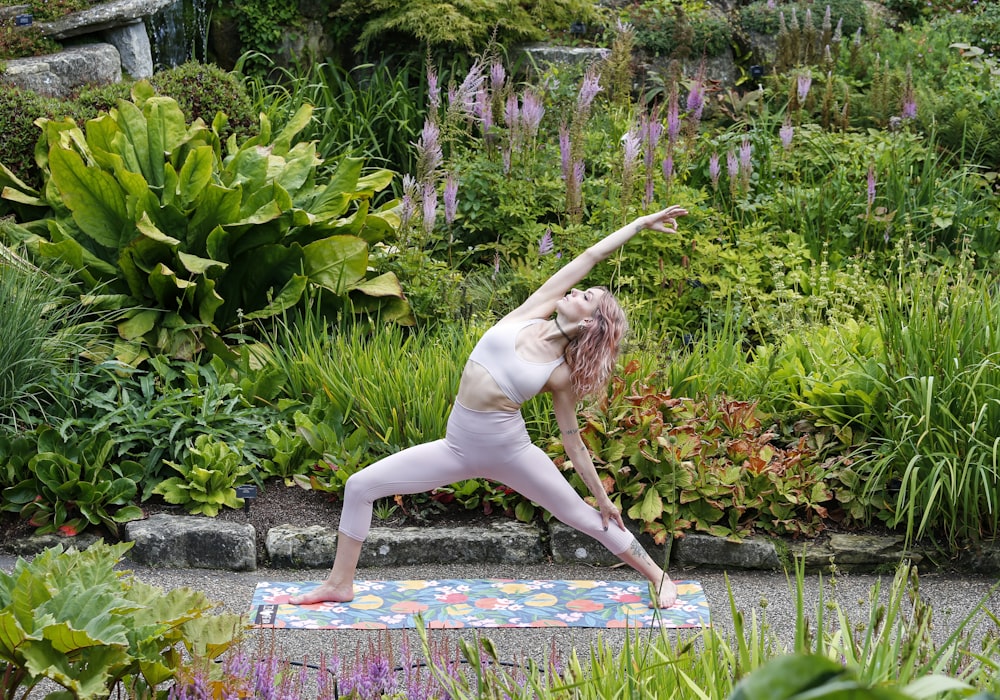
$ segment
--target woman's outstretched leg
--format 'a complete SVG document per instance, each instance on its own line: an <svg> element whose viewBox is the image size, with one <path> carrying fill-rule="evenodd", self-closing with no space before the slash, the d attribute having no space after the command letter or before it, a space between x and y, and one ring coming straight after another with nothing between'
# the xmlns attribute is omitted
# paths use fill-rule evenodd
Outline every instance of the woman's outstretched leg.
<svg viewBox="0 0 1000 700"><path fill-rule="evenodd" d="M604 530L600 512L588 504L560 473L558 468L540 448L530 445L518 453L516 459L504 466L502 474L490 475L544 508L560 521L597 540L616 556L646 578L653 587L655 598L652 602L654 607L671 607L676 600L676 587L662 568L658 566L630 532L622 530L616 523L611 523L609 530Z"/></svg>
<svg viewBox="0 0 1000 700"><path fill-rule="evenodd" d="M334 563L325 581L317 588L307 593L290 598L290 602L297 605L324 602L347 602L354 598L353 583L363 544L370 528L374 502L380 498L400 494L420 493L469 478L471 474L463 462L451 449L443 439L433 442L415 446L389 456L357 472L348 479L345 488Z"/></svg>

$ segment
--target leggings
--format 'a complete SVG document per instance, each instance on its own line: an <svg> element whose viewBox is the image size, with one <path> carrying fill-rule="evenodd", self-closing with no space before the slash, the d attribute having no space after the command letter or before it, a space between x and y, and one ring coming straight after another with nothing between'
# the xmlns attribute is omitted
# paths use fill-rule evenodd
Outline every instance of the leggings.
<svg viewBox="0 0 1000 700"><path fill-rule="evenodd" d="M355 473L347 480L339 531L353 539L363 542L370 528L375 500L393 495L419 493L468 479L485 478L503 483L547 510L560 521L597 540L617 556L626 551L634 539L633 535L613 522L604 530L599 511L586 503L542 450L530 442L523 418L519 412L475 411L455 402L444 439L411 447L380 460Z"/></svg>

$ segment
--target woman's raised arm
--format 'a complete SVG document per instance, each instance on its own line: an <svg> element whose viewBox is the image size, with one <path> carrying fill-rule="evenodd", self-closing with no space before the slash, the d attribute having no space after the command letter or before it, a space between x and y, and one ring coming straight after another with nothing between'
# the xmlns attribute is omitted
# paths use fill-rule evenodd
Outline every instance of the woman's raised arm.
<svg viewBox="0 0 1000 700"><path fill-rule="evenodd" d="M670 206L658 212L639 217L632 222L608 235L588 248L582 253L557 271L545 282L520 306L509 314L506 318L546 318L553 312L557 301L589 274L593 267L610 256L642 230L648 229L665 233L676 233L676 218L687 214L686 210L678 206Z"/></svg>

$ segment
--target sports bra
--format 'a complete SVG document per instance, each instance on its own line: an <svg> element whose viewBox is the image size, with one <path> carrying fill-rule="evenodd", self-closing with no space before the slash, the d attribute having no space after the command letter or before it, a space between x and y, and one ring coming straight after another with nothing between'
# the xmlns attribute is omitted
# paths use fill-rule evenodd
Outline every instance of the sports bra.
<svg viewBox="0 0 1000 700"><path fill-rule="evenodd" d="M506 396L517 404L521 404L539 393L548 380L553 370L563 362L565 358L561 357L549 362L531 362L520 357L516 351L516 339L520 331L527 326L543 322L545 319L531 319L523 323L514 322L502 323L495 325L485 332L470 354L469 358L484 368Z"/></svg>

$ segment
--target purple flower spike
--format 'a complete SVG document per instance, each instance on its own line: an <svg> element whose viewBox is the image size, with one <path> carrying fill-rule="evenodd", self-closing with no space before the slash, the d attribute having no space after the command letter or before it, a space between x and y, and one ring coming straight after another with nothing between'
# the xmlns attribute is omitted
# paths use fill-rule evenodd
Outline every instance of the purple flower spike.
<svg viewBox="0 0 1000 700"><path fill-rule="evenodd" d="M744 139L741 143L739 154L741 172L748 173L752 170L752 145L748 139Z"/></svg>
<svg viewBox="0 0 1000 700"><path fill-rule="evenodd" d="M577 106L578 113L587 114L596 96L602 89L600 86L600 75L593 69L589 69L584 78L578 95Z"/></svg>
<svg viewBox="0 0 1000 700"><path fill-rule="evenodd" d="M675 143L680 132L681 122L680 123L678 97L675 91L671 96L668 106L667 121L667 126L668 140L671 144Z"/></svg>
<svg viewBox="0 0 1000 700"><path fill-rule="evenodd" d="M553 237L551 229L547 228L545 233L540 240L538 249L539 255L545 255L551 253L554 248Z"/></svg>
<svg viewBox="0 0 1000 700"><path fill-rule="evenodd" d="M701 79L696 79L692 85L691 89L688 94L686 106L687 111L691 113L696 122L701 119L704 103L704 89Z"/></svg>
<svg viewBox="0 0 1000 700"><path fill-rule="evenodd" d="M809 93L812 81L811 75L807 74L799 74L797 81L797 95L800 103L804 103Z"/></svg>
<svg viewBox="0 0 1000 700"><path fill-rule="evenodd" d="M537 135L545 110L540 96L532 90L527 90L522 97L521 114L521 118L524 125L527 137L532 138Z"/></svg>
<svg viewBox="0 0 1000 700"><path fill-rule="evenodd" d="M422 179L432 178L443 160L443 153L440 142L440 131L436 123L430 119L426 119L421 134L416 145L418 153L418 173Z"/></svg>
<svg viewBox="0 0 1000 700"><path fill-rule="evenodd" d="M436 218L437 200L437 190L433 183L425 183L422 189L422 201L423 227L426 233L430 233L434 227Z"/></svg>
<svg viewBox="0 0 1000 700"><path fill-rule="evenodd" d="M867 179L867 204L868 210L870 213L871 208L874 203L876 195L876 175L874 165L870 165L868 170Z"/></svg>
<svg viewBox="0 0 1000 700"><path fill-rule="evenodd" d="M717 189L720 175L720 158L718 153L714 153L710 156L709 165L709 173L713 188L713 189Z"/></svg>
<svg viewBox="0 0 1000 700"><path fill-rule="evenodd" d="M727 154L727 173L730 179L735 179L739 174L739 159L734 151L730 150Z"/></svg>
<svg viewBox="0 0 1000 700"><path fill-rule="evenodd" d="M457 203L458 183L453 174L449 173L446 178L443 197L444 201L444 213L446 224L452 224L457 214Z"/></svg>
<svg viewBox="0 0 1000 700"><path fill-rule="evenodd" d="M560 126L559 133L559 143L561 159L561 170L563 179L568 181L570 173L570 166L572 154L571 144L571 140L568 126L564 123Z"/></svg>
<svg viewBox="0 0 1000 700"><path fill-rule="evenodd" d="M779 131L779 136L783 146L786 150L791 148L794 135L794 128L787 118Z"/></svg>
<svg viewBox="0 0 1000 700"><path fill-rule="evenodd" d="M490 74L490 84L493 91L498 92L502 90L504 86L506 78L506 74L505 69L502 63L498 61L494 61L491 65Z"/></svg>
<svg viewBox="0 0 1000 700"><path fill-rule="evenodd" d="M429 104L431 113L436 113L441 104L441 99L438 76L433 66L429 65L427 69L428 95Z"/></svg>
<svg viewBox="0 0 1000 700"><path fill-rule="evenodd" d="M623 135L621 140L623 145L625 166L626 170L630 172L638 158L640 153L642 140L639 134L636 130L630 130Z"/></svg>
<svg viewBox="0 0 1000 700"><path fill-rule="evenodd" d="M674 164L672 155L667 155L662 162L662 170L664 178L668 185L669 186L672 181L674 174Z"/></svg>

